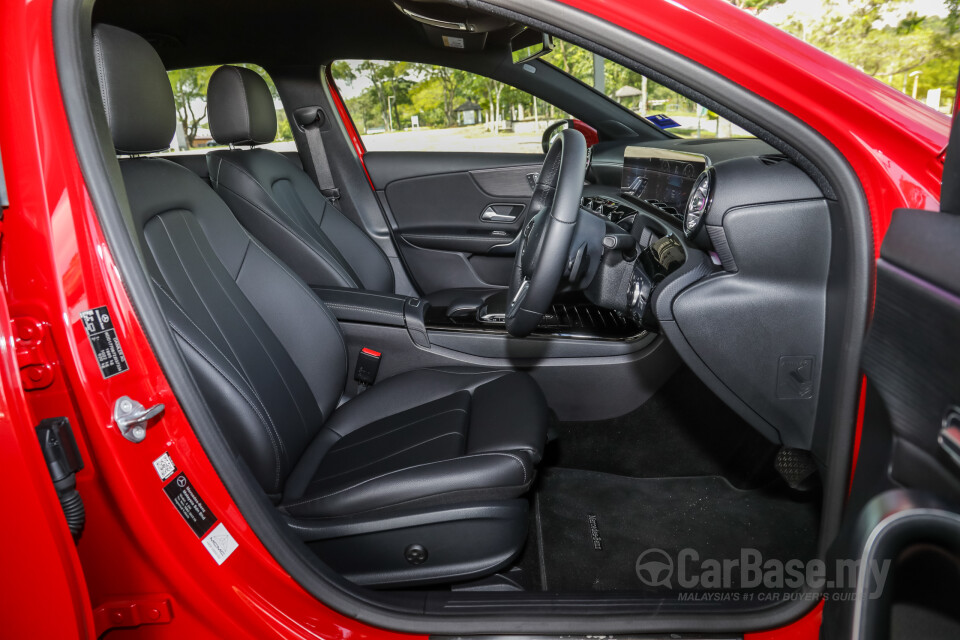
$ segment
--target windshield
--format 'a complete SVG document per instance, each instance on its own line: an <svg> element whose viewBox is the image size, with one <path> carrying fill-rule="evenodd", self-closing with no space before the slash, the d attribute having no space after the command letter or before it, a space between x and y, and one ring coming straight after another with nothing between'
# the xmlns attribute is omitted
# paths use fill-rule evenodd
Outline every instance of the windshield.
<svg viewBox="0 0 960 640"><path fill-rule="evenodd" d="M567 74L592 87L636 114L647 119L658 127L674 135L685 138L722 138L753 137L750 133L682 95L614 62L557 38L553 38L554 50L541 59Z"/></svg>

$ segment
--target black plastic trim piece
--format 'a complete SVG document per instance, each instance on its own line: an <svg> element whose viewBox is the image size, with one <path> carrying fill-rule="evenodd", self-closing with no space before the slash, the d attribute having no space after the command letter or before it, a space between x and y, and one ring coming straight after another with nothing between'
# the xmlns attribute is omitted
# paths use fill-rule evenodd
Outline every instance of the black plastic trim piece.
<svg viewBox="0 0 960 640"><path fill-rule="evenodd" d="M92 0L55 0L52 19L58 74L76 152L88 189L109 246L151 346L212 464L255 533L274 558L302 586L326 605L344 615L381 628L414 633L465 634L521 633L531 629L550 634L686 631L738 632L782 626L803 614L812 606L803 601L753 614L702 613L695 616L648 609L653 615L638 618L635 611L610 615L602 602L590 607L590 613L564 608L564 596L497 616L452 614L441 617L423 616L425 599L414 594L372 593L349 584L320 565L307 550L293 543L273 507L245 468L238 465L202 399L168 329L127 228L129 212L117 162L112 153L106 120L100 106L90 44ZM793 117L724 78L664 48L596 18L547 0L496 0L496 4L470 1L468 5L490 12L506 13L495 5L514 7L524 14L505 12L532 25L549 20L551 33L573 28L595 42L605 42L622 53L610 52L611 59L639 69L627 56L669 71L678 79L732 105L766 131L777 131L779 137L768 136L778 149L789 149L803 167L822 169L843 205L844 226L849 232L845 255L850 264L842 338L836 400L822 403L830 408L821 421L833 426L822 539L833 538L848 479L856 396L859 382L857 360L866 324L871 250L870 221L859 181L841 154L815 131ZM714 111L739 124L742 120L717 102ZM565 37L594 49L600 49L568 31ZM714 102L704 96L702 104L709 106Z"/></svg>
<svg viewBox="0 0 960 640"><path fill-rule="evenodd" d="M891 569L885 576L886 585L878 584L878 576L870 568L887 562L894 564L905 549L918 544L935 546L955 554L960 553L960 515L955 508L929 493L915 490L893 489L878 495L865 505L858 516L843 557L860 559L854 597L838 589L831 592L837 596L831 603L837 607L825 615L822 632L824 638L846 638L865 639L889 637L890 609L895 589L889 585L896 580L896 568Z"/></svg>

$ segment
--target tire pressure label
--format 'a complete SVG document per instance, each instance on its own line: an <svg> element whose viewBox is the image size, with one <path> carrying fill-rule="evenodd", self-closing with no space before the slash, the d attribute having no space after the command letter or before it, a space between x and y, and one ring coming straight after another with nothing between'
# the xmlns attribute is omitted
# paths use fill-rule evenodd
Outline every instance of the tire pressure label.
<svg viewBox="0 0 960 640"><path fill-rule="evenodd" d="M216 523L216 518L194 488L184 473L180 471L171 482L164 486L164 491L184 519L198 537L202 537Z"/></svg>
<svg viewBox="0 0 960 640"><path fill-rule="evenodd" d="M108 378L128 370L129 366L125 357L106 305L97 308L81 312L80 317L98 362L103 378Z"/></svg>

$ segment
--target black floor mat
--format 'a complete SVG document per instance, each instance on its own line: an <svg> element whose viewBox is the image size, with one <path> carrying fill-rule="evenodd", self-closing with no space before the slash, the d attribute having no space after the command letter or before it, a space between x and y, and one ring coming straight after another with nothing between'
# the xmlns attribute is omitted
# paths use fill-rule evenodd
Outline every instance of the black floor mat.
<svg viewBox="0 0 960 640"><path fill-rule="evenodd" d="M534 528L531 538L536 547L536 563L532 562L533 548L525 550L527 572L536 571L538 587L548 591L578 592L595 591L637 591L657 597L675 597L679 591L675 574L670 586L648 586L638 578L637 558L648 549L662 549L677 567L677 552L688 547L698 553L700 562L709 558L719 560L740 558L742 548L757 549L765 560L811 559L814 555L817 537L819 505L814 501L798 501L785 490L738 490L722 477L634 478L590 471L554 468L542 472L534 498ZM741 591L737 570L730 590ZM649 554L644 561L662 559L658 554Z"/></svg>
<svg viewBox="0 0 960 640"><path fill-rule="evenodd" d="M761 435L721 401L687 367L681 367L648 401L631 413L614 419L589 422L560 422L555 428L557 439L549 445L544 466L589 470L634 477L647 478L715 475L725 477L738 487L765 486L775 475L773 463L778 448Z"/></svg>

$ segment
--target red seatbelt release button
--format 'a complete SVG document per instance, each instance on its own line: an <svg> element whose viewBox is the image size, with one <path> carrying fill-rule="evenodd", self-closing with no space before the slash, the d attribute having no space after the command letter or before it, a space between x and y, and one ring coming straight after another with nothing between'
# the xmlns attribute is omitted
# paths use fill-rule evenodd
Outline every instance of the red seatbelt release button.
<svg viewBox="0 0 960 640"><path fill-rule="evenodd" d="M372 349L363 347L358 355L354 378L361 390L374 383L378 372L382 355L381 353Z"/></svg>

